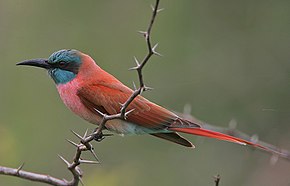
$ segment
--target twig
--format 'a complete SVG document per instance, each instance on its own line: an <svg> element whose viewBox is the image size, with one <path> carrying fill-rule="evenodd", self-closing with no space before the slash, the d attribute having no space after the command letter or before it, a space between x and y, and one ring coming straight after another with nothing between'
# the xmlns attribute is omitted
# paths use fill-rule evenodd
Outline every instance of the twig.
<svg viewBox="0 0 290 186"><path fill-rule="evenodd" d="M215 186L219 186L219 183L221 178L219 174L215 176L214 177Z"/></svg>
<svg viewBox="0 0 290 186"><path fill-rule="evenodd" d="M152 55L160 55L157 51L156 53L156 48L158 45L159 44L155 44L152 48L151 39L151 33L152 27L154 23L156 16L159 11L158 7L159 5L159 0L156 0L156 3L154 7L152 8L153 10L152 18L151 18L147 31L139 31L145 38L147 45L148 49L148 53L147 54L143 59L141 63L138 61L136 57L134 57L134 58L136 65L135 67L130 68L130 70L136 70L138 74L139 82L139 87L137 90L136 87L133 93L126 102L122 105L121 110L121 114L125 115L126 109L133 100L144 91L151 89L151 88L145 86L144 82L143 77L142 71L144 67Z"/></svg>
<svg viewBox="0 0 290 186"><path fill-rule="evenodd" d="M53 177L49 175L47 175L35 173L24 171L18 168L16 169L11 168L7 167L0 166L0 174L8 175L18 177L24 179L38 182L45 183L55 186L69 186L71 185L70 182L69 182L65 180L61 180Z"/></svg>

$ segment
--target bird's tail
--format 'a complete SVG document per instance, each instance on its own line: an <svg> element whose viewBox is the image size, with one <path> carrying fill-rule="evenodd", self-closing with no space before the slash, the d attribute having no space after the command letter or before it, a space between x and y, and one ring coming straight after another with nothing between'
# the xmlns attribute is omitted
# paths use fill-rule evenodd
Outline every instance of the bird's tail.
<svg viewBox="0 0 290 186"><path fill-rule="evenodd" d="M207 129L201 128L187 128L177 127L175 128L169 128L169 130L176 132L180 132L185 133L212 138L218 139L221 140L228 141L236 143L243 145L249 145L260 148L266 151L268 151L274 153L280 154L281 153L275 150L259 144L239 138L225 134Z"/></svg>

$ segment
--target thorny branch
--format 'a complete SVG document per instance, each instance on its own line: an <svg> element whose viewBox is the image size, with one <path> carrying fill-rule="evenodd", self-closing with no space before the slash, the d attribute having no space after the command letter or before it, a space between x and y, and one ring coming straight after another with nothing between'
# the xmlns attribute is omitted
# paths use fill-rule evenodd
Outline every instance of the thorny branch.
<svg viewBox="0 0 290 186"><path fill-rule="evenodd" d="M219 186L219 183L221 178L219 174L215 176L214 177L215 186Z"/></svg>
<svg viewBox="0 0 290 186"><path fill-rule="evenodd" d="M38 182L45 183L56 186L69 186L68 182L67 181L52 177L52 176L41 174L29 172L21 170L21 168L15 169L7 167L0 166L0 174L15 176L20 178L29 180Z"/></svg>
<svg viewBox="0 0 290 186"><path fill-rule="evenodd" d="M158 12L162 10L158 8L159 4L159 0L156 0L155 4L152 8L153 13L150 22L146 31L139 31L145 38L148 49L148 53L140 63L135 56L134 58L137 65L129 70L136 70L138 74L139 82L140 85L138 89L135 88L134 92L132 94L125 103L121 104L120 113L112 115L108 115L96 110L99 114L103 116L102 121L92 134L88 135L87 130L83 136L73 131L71 132L81 141L78 144L70 140L66 140L71 144L74 145L77 149L73 159L72 164L63 157L59 155L58 156L62 159L73 176L73 178L71 181L63 180L47 175L39 174L25 171L21 170L23 166L21 166L17 169L6 167L0 167L0 174L15 176L24 179L45 183L56 186L77 186L81 182L82 184L82 172L78 165L83 164L96 164L100 162L97 157L91 142L94 140L100 141L104 139L105 136L109 136L111 134L103 134L102 131L107 121L115 119L121 119L126 120L126 118L133 110L126 111L128 107L134 99L144 91L151 89L145 86L143 79L142 70L152 56L153 55L161 55L155 51L158 45L159 44L155 44L152 48L151 39L151 30ZM93 155L97 161L86 160L82 159L81 155L83 151L90 151Z"/></svg>

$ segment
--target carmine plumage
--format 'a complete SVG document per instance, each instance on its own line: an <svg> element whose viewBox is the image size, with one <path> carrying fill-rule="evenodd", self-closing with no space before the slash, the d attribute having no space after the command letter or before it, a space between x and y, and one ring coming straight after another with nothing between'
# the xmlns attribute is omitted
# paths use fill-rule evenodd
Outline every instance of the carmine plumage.
<svg viewBox="0 0 290 186"><path fill-rule="evenodd" d="M74 113L91 123L98 125L102 118L98 111L108 114L117 114L120 110L120 103L124 103L133 92L132 90L123 84L113 76L102 69L97 65L91 57L76 50L61 50L54 53L47 59L42 59L26 60L17 65L26 65L35 66L47 69L50 75L56 84L60 96L66 106ZM177 132L185 133L213 138L232 142L240 144L247 144L264 149L264 150L271 151L269 148L235 137L218 132L205 129L200 125L182 118L170 111L148 100L141 96L137 96L127 109L135 109L128 117L126 121L122 120L112 120L107 122L105 128L120 134L148 134L180 144L189 147L193 147L192 143L178 134Z"/></svg>

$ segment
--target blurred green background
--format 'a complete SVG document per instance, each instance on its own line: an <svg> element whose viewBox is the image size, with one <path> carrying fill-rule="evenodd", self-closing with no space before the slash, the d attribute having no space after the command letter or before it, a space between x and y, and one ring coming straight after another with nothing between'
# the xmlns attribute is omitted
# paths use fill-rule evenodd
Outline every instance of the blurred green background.
<svg viewBox="0 0 290 186"><path fill-rule="evenodd" d="M181 112L185 104L192 105L192 114L202 120L226 128L230 120L235 119L240 130L249 134L258 134L260 139L290 150L290 1L279 0L275 1L200 0L186 1L163 0L160 6L165 9L158 17L152 33L153 41L159 43L158 51L165 56L153 57L144 71L146 84L154 88L154 91L146 92L144 96L170 109ZM137 81L137 74L126 70L134 65L133 55L140 59L146 54L146 46L144 40L136 31L146 29L151 13L150 5L155 1L140 0L136 1L100 1L52 0L48 1L30 0L0 0L0 51L1 56L0 69L0 165L17 167L25 161L25 170L48 174L62 178L70 179L70 174L56 154L60 154L70 160L74 154L75 149L66 142L66 138L75 139L69 130L72 129L81 133L95 127L71 113L62 103L53 83L44 70L32 68L16 67L16 63L26 59L48 57L52 52L65 48L74 48L91 55L101 67L113 74L128 86L132 87L132 81ZM99 185L104 186L133 186L164 185L171 186L214 185L213 175L221 174L221 186L258 186L290 185L290 162L280 159L274 166L269 163L271 155L243 146L195 136L187 136L196 145L196 149L192 150L145 135L124 137L114 136L94 145L102 164L95 166L83 165L85 186ZM20 186L43 185L5 176L0 176L0 185ZM89 153L85 157L92 158Z"/></svg>

